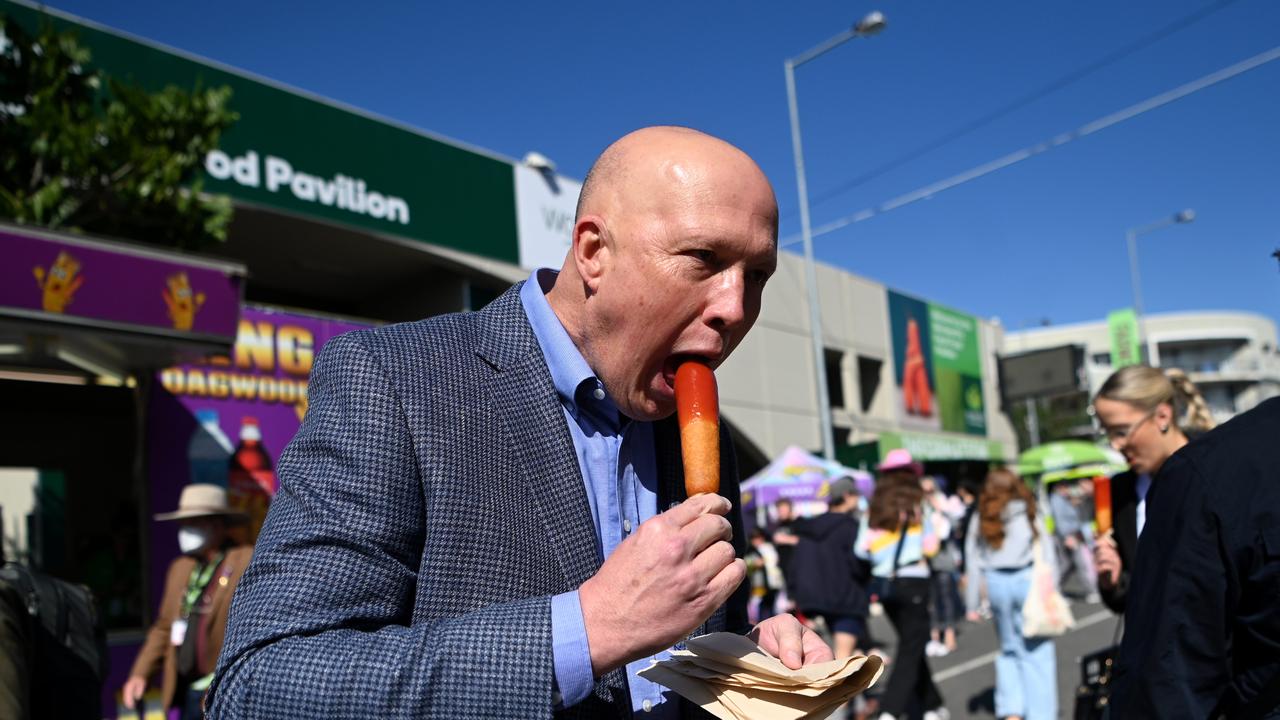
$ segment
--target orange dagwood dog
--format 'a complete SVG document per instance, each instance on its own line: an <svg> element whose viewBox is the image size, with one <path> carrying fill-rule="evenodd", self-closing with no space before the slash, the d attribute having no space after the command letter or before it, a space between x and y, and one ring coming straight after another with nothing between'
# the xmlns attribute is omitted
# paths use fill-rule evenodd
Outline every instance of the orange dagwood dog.
<svg viewBox="0 0 1280 720"><path fill-rule="evenodd" d="M677 370L675 381L675 394L681 439L684 473L687 495L718 492L720 471L718 391L714 374L710 367L700 361L690 360L682 363Z"/></svg>

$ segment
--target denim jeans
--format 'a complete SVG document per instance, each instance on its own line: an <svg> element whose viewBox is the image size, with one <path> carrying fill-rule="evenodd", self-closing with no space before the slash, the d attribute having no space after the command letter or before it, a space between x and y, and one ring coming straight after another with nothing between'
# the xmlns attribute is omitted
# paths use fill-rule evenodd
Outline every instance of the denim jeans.
<svg viewBox="0 0 1280 720"><path fill-rule="evenodd" d="M985 574L994 622L1000 645L1000 653L996 662L995 713L997 717L1016 715L1029 720L1054 720L1057 716L1057 691L1055 646L1050 638L1024 638L1022 634L1022 606L1030 587L1031 567L1018 570L988 570Z"/></svg>

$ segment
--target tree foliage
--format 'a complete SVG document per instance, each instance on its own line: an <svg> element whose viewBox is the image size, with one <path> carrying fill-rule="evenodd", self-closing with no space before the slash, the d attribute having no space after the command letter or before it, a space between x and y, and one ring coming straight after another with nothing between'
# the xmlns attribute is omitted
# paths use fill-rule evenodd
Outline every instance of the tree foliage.
<svg viewBox="0 0 1280 720"><path fill-rule="evenodd" d="M80 44L74 32L57 30L47 19L34 37L8 17L0 15L0 149L0 218L49 228L98 234L195 251L225 240L233 209L228 196L204 194L200 175L205 154L216 148L220 136L238 117L228 107L230 88L194 88L189 91L171 85L156 93L110 78L91 66L91 52Z"/></svg>

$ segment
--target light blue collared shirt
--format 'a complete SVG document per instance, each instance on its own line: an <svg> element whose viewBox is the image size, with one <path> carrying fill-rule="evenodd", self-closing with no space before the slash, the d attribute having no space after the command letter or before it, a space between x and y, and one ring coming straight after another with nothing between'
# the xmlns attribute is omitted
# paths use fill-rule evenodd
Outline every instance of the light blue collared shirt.
<svg viewBox="0 0 1280 720"><path fill-rule="evenodd" d="M521 302L547 363L573 441L597 535L597 548L603 560L641 524L657 514L657 475L652 424L631 420L620 413L545 299L558 273L546 268L536 270L521 289ZM571 707L589 696L594 683L588 641L577 590L552 597L552 631L554 670L558 696L557 707ZM627 664L628 683L634 711L658 717L675 717L679 707L670 691L635 674L654 658L647 658ZM654 657L666 658L666 652Z"/></svg>

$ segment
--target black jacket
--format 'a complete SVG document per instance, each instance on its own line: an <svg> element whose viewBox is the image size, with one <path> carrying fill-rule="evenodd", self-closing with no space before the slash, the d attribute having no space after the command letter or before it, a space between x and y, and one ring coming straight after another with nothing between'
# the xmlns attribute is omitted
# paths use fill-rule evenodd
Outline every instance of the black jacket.
<svg viewBox="0 0 1280 720"><path fill-rule="evenodd" d="M1148 494L1147 522L1137 550L1142 559L1133 570L1127 601L1126 630L1115 678L1112 718L1247 718L1280 717L1280 400L1270 400L1186 446L1166 462Z"/></svg>
<svg viewBox="0 0 1280 720"><path fill-rule="evenodd" d="M853 555L853 548L858 529L858 522L847 513L829 512L819 516L795 521L789 531L800 539L796 545L789 566L785 570L788 581L788 592L801 611L807 614L828 614L865 617L869 611L866 589L868 574L866 566Z"/></svg>
<svg viewBox="0 0 1280 720"><path fill-rule="evenodd" d="M1137 526L1137 504L1136 485L1137 475L1129 470L1115 476L1111 481L1111 492L1113 527L1113 536L1122 565L1120 576L1114 585L1108 585L1103 576L1099 577L1098 589L1106 606L1116 613L1121 614L1125 612L1125 603L1131 581L1138 541Z"/></svg>

